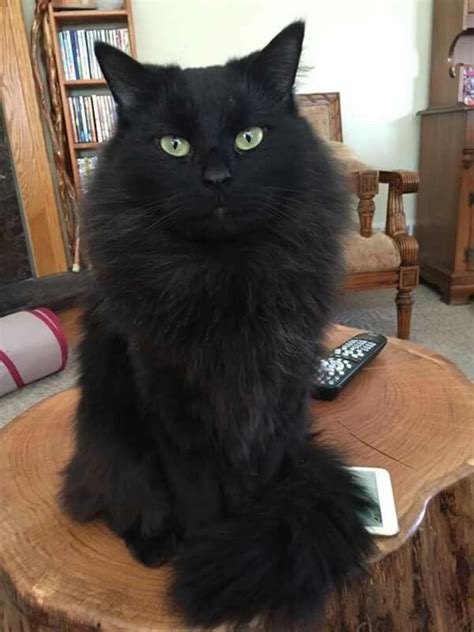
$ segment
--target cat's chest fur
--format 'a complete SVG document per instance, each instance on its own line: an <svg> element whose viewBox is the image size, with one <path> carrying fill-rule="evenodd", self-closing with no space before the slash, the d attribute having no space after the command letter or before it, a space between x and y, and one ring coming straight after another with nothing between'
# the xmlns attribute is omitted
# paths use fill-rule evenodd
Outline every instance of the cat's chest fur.
<svg viewBox="0 0 474 632"><path fill-rule="evenodd" d="M278 413L282 401L304 391L312 373L317 343L316 334L324 321L325 311L317 308L318 275L289 266L271 265L268 261L255 268L252 261L244 261L237 267L193 265L176 269L172 274L155 278L154 293L129 307L134 310L134 318L128 329L129 343L138 382L152 417L173 418L173 433L178 433L179 420L193 419L191 427L187 422L179 435L182 444L192 436L197 444L217 433L222 444L234 443L245 427L246 436L273 436L279 423Z"/></svg>
<svg viewBox="0 0 474 632"><path fill-rule="evenodd" d="M213 374L243 372L247 374L278 369L283 372L290 370L291 362L303 361L303 356L315 349L311 334L319 329L325 311L318 303L318 278L315 270L304 270L272 260L267 261L257 260L214 265L191 262L155 276L152 288L148 288L135 303L134 321L139 323L138 331L144 346L150 349L165 363L174 363L197 376L200 371L207 380Z"/></svg>

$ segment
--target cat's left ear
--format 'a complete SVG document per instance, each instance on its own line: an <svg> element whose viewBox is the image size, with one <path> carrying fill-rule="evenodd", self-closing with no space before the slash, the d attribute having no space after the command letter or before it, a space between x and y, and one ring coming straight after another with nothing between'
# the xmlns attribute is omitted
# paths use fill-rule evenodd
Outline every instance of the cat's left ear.
<svg viewBox="0 0 474 632"><path fill-rule="evenodd" d="M120 50L104 42L96 42L95 47L95 53L101 69L117 104L124 110L131 109L139 100L142 95L150 89L150 76L147 68Z"/></svg>
<svg viewBox="0 0 474 632"><path fill-rule="evenodd" d="M291 94L299 64L304 36L305 26L304 21L297 21L284 28L264 49L252 56L252 62L251 71L258 80L271 86L279 95L284 96Z"/></svg>

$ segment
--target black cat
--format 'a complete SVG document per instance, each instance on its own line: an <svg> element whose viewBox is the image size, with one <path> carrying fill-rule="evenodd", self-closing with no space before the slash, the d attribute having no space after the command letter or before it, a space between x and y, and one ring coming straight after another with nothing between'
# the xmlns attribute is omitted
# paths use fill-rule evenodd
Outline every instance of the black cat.
<svg viewBox="0 0 474 632"><path fill-rule="evenodd" d="M144 66L106 44L97 44L96 55L118 105L118 129L103 153L83 211L84 238L94 277L81 348L81 399L76 422L76 451L66 471L62 500L68 513L79 521L102 517L144 564L156 565L175 559L173 596L190 623L211 626L224 622L242 624L257 616L279 630L313 615L326 592L364 562L372 543L359 518L367 506L366 498L332 450L319 444L311 432L309 414L310 384L322 334L330 319L341 259L338 241L345 221L346 194L325 147L296 111L293 90L305 27L299 21L284 29L265 49L222 66L183 70L177 67Z"/></svg>

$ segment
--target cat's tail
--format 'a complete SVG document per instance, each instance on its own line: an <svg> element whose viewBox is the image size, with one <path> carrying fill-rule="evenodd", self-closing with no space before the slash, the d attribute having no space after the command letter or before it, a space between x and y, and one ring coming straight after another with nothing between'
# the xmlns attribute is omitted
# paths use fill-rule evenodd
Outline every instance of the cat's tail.
<svg viewBox="0 0 474 632"><path fill-rule="evenodd" d="M326 447L311 445L283 479L260 500L237 517L208 528L186 542L177 561L173 597L191 624L212 627L223 623L244 624L257 617L263 626L275 630L289 630L294 624L312 620L329 589L342 583L345 577L361 568L373 548L372 540L362 525L360 515L370 507L370 502L335 452Z"/></svg>

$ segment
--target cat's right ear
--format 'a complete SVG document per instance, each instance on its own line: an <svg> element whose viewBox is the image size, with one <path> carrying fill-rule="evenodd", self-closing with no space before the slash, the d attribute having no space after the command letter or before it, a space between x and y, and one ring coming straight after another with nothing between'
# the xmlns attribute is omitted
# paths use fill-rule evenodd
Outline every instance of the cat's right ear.
<svg viewBox="0 0 474 632"><path fill-rule="evenodd" d="M127 110L133 107L137 102L142 94L147 91L150 81L149 73L145 67L125 53L114 47L103 42L96 42L94 47L96 56L103 74L116 101L120 108Z"/></svg>

